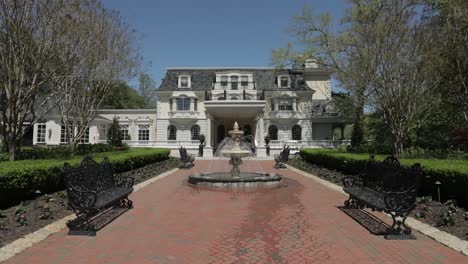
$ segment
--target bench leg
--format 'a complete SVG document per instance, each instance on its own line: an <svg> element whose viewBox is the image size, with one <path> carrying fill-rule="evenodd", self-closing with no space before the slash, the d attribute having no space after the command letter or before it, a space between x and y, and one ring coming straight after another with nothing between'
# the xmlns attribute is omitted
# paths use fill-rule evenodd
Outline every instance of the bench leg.
<svg viewBox="0 0 468 264"><path fill-rule="evenodd" d="M416 237L412 234L412 230L407 226L405 222L407 218L407 214L400 214L390 213L393 221L391 228L390 226L387 233L385 236L386 239L393 240L407 240L416 239Z"/></svg>
<svg viewBox="0 0 468 264"><path fill-rule="evenodd" d="M88 220L92 217L92 213L90 212L79 212L75 211L77 218L74 219L67 222L66 224L69 229L68 235L75 235L90 236L94 236L96 235L96 231L94 227Z"/></svg>
<svg viewBox="0 0 468 264"><path fill-rule="evenodd" d="M133 202L127 197L123 198L120 202L120 206L121 208L125 208L132 209L133 207Z"/></svg>
<svg viewBox="0 0 468 264"><path fill-rule="evenodd" d="M351 196L348 198L349 199L344 202L345 208L352 209L356 209L358 208L356 200L354 200Z"/></svg>

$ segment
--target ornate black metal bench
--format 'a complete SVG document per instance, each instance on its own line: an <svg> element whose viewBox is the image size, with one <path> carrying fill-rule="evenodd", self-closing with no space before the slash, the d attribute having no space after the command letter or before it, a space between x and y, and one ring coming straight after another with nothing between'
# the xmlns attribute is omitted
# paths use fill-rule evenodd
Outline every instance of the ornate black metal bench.
<svg viewBox="0 0 468 264"><path fill-rule="evenodd" d="M278 169L279 168L286 168L285 162L286 163L289 159L290 151L290 147L285 145L283 149L280 153L280 154L275 155L274 158L276 163L274 167Z"/></svg>
<svg viewBox="0 0 468 264"><path fill-rule="evenodd" d="M411 234L411 230L405 223L406 218L415 207L417 193L421 183L421 166L417 163L409 168L404 168L394 156L390 156L381 162L375 161L374 156L371 156L365 168L360 174L343 178L344 191L349 194L349 199L344 202L345 207L358 209L369 208L373 211L381 211L391 215L393 222L385 234L385 238L390 239L414 239L415 237Z"/></svg>
<svg viewBox="0 0 468 264"><path fill-rule="evenodd" d="M181 164L180 168L190 168L194 166L194 164L195 156L193 155L188 154L186 149L184 147L180 147L179 150Z"/></svg>
<svg viewBox="0 0 468 264"><path fill-rule="evenodd" d="M97 230L96 226L90 223L91 219L97 216L111 208L132 208L132 202L128 197L133 191L133 185L134 179L130 177L123 177L119 178L115 177L115 172L112 165L106 157L100 165L90 157L86 156L77 167L72 167L69 163L65 163L63 168L65 184L68 197L68 206L76 213L77 218L68 222L67 225L70 230L69 234L88 235L94 236Z"/></svg>

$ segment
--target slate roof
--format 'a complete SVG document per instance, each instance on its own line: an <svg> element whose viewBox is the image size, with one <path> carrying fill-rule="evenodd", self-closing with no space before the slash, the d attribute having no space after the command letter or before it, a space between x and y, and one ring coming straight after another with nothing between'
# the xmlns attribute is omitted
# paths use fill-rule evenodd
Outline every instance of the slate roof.
<svg viewBox="0 0 468 264"><path fill-rule="evenodd" d="M310 89L304 82L302 77L303 71L295 69L280 70L272 68L169 68L159 88L160 91L168 91L187 90L187 88L178 88L178 76L183 75L187 75L191 76L191 86L190 90L197 91L211 91L212 87L212 83L214 83L216 74L219 73L233 71L238 71L242 73L252 73L254 82L256 83L256 88L258 91L269 90L284 90L282 89L290 90L306 90ZM291 76L291 88L279 88L277 82L277 75L287 73Z"/></svg>

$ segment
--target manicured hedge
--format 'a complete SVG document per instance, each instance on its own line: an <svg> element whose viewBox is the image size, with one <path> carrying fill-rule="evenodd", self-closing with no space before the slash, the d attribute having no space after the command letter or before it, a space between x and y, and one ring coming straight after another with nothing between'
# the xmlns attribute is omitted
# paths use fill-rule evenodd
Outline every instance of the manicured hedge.
<svg viewBox="0 0 468 264"><path fill-rule="evenodd" d="M441 194L443 199L456 199L460 205L468 205L468 162L465 160L452 160L430 159L401 159L400 162L405 166L410 166L416 163L420 163L423 169L424 181L419 195L432 195L436 192L435 181L441 181ZM369 157L369 154L364 154L346 153L328 149L302 149L301 153L306 161L331 169L337 170L347 174L357 174L364 168ZM386 156L377 154L376 159L383 160Z"/></svg>
<svg viewBox="0 0 468 264"><path fill-rule="evenodd" d="M47 193L57 191L64 188L62 169L64 162L68 162L72 165L77 165L81 161L82 157L76 157L69 159L30 160L23 160L11 162L8 161L0 162L0 208L10 205L16 204L23 200L33 197L36 190L40 190L43 193ZM91 155L95 160L100 162L104 157L108 157L110 161L114 166L117 173L126 171L143 166L155 162L164 160L168 158L170 153L170 149L142 148L138 148L125 151L105 152Z"/></svg>

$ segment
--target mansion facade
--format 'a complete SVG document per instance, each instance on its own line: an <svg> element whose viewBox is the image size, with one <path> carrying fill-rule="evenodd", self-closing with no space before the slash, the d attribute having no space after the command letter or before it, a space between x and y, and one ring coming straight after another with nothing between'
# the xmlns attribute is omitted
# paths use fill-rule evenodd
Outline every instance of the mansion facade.
<svg viewBox="0 0 468 264"><path fill-rule="evenodd" d="M285 143L295 149L302 147L334 147L342 143L344 126L351 120L335 113L330 103L332 95L330 73L309 60L302 67L280 70L273 68L169 68L157 92L157 109L140 109L98 110L98 114L80 141L85 144L105 143L108 128L114 117L118 118L124 137L124 141L131 146L142 147L166 147L172 149L174 155L178 154L177 149L182 145L194 154L198 151L199 136L203 134L206 139L204 156L209 157L213 154L212 149L226 137L236 121L255 146L259 157L266 155L265 136L270 135L271 154L278 153ZM66 144L65 127L61 125L60 115L51 114L41 123L36 124L33 131L33 145L56 145ZM341 129L340 138L335 138L335 129Z"/></svg>

